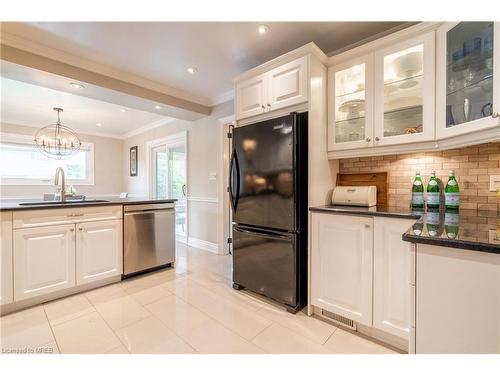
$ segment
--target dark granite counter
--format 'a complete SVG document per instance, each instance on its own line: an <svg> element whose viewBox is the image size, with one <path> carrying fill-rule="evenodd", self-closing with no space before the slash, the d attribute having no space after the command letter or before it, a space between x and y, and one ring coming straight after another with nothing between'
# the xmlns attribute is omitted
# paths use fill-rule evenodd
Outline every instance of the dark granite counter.
<svg viewBox="0 0 500 375"><path fill-rule="evenodd" d="M459 212L449 211L427 211L403 236L403 240L408 242L425 244L500 254L500 213L493 211L460 210Z"/></svg>
<svg viewBox="0 0 500 375"><path fill-rule="evenodd" d="M174 203L178 199L160 199L138 198L99 197L88 197L88 201L82 201L66 203L50 203L38 205L20 205L20 203L31 202L41 202L43 199L31 200L16 200L0 201L0 211L36 210L41 209L70 208L68 207L83 207L117 205L144 204L169 203Z"/></svg>
<svg viewBox="0 0 500 375"><path fill-rule="evenodd" d="M438 211L428 211L386 207L360 207L327 205L309 208L311 212L317 212L348 215L375 216L414 219L418 219L408 231L402 235L403 241L470 250L500 254L500 212L494 211L482 211L470 210L450 211L446 210Z"/></svg>
<svg viewBox="0 0 500 375"><path fill-rule="evenodd" d="M417 212L409 209L378 206L368 207L342 206L340 205L327 205L323 206L313 207L309 209L312 212L320 212L350 215L373 216L378 216L398 218L419 219L423 214L423 212Z"/></svg>

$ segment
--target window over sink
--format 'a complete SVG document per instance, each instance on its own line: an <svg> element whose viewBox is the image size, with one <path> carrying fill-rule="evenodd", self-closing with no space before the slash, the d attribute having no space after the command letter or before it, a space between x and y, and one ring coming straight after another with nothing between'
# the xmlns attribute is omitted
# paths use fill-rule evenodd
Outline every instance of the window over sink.
<svg viewBox="0 0 500 375"><path fill-rule="evenodd" d="M63 160L51 159L41 153L37 148L31 136L14 134L0 133L0 176L2 185L52 185L56 168L61 167L65 170L66 184L70 185L94 185L94 147L93 143L82 143L81 149L69 159Z"/></svg>

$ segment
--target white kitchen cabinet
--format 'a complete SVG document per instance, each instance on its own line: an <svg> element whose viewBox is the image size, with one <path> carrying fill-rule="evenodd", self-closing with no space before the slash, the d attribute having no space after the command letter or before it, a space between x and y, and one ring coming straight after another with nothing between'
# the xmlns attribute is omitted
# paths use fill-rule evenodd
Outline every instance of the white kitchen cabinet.
<svg viewBox="0 0 500 375"><path fill-rule="evenodd" d="M268 94L266 106L267 111L275 110L305 102L308 100L308 57L304 56L291 62L287 63L272 70L267 74L268 84Z"/></svg>
<svg viewBox="0 0 500 375"><path fill-rule="evenodd" d="M445 23L437 29L437 85L436 132L437 138L441 139L463 135L500 126L500 22L455 22Z"/></svg>
<svg viewBox="0 0 500 375"><path fill-rule="evenodd" d="M1 284L0 293L0 305L11 303L13 300L13 254L12 223L12 212L6 211L8 212L0 212L0 223L1 227L0 229L1 233L0 240L0 252L1 256L0 263L0 280Z"/></svg>
<svg viewBox="0 0 500 375"><path fill-rule="evenodd" d="M411 244L402 240L402 236L413 224L414 220L405 219L374 217L374 270L373 299L373 327L408 340L410 327L410 286L410 260Z"/></svg>
<svg viewBox="0 0 500 375"><path fill-rule="evenodd" d="M328 125L328 150L332 151L371 147L373 142L373 53L365 55L334 66L329 69L328 78L329 93L328 98L329 102Z"/></svg>
<svg viewBox="0 0 500 375"><path fill-rule="evenodd" d="M122 226L120 220L113 220L109 221L99 221L76 224L76 284L80 285L118 275L122 274Z"/></svg>
<svg viewBox="0 0 500 375"><path fill-rule="evenodd" d="M500 354L500 254L489 253L430 245L416 244L416 299L413 306L416 310L415 343L416 354Z"/></svg>
<svg viewBox="0 0 500 375"><path fill-rule="evenodd" d="M435 107L435 31L426 34L396 42L385 48L377 50L374 55L375 64L374 113L374 147L380 146L412 143L433 140L435 135L434 123Z"/></svg>
<svg viewBox="0 0 500 375"><path fill-rule="evenodd" d="M262 74L236 84L236 118L239 119L245 118L257 115L265 112L267 101L267 74Z"/></svg>
<svg viewBox="0 0 500 375"><path fill-rule="evenodd" d="M308 56L304 56L297 59L274 68L269 71L236 83L236 119L238 120L258 115L264 113L306 102L308 101Z"/></svg>
<svg viewBox="0 0 500 375"><path fill-rule="evenodd" d="M313 305L363 324L372 326L372 295L373 257L373 219L369 217L313 213L311 217L311 301Z"/></svg>
<svg viewBox="0 0 500 375"><path fill-rule="evenodd" d="M75 286L75 226L71 224L13 230L14 283L14 300L18 301Z"/></svg>

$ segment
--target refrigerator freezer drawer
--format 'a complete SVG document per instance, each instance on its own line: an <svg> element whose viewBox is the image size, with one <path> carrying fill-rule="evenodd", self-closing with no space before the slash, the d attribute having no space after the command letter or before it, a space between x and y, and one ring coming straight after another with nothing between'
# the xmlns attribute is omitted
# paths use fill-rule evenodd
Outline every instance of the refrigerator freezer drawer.
<svg viewBox="0 0 500 375"><path fill-rule="evenodd" d="M233 282L250 290L291 306L295 306L297 302L297 279L296 234L283 233L281 234L254 230L235 226L233 230Z"/></svg>

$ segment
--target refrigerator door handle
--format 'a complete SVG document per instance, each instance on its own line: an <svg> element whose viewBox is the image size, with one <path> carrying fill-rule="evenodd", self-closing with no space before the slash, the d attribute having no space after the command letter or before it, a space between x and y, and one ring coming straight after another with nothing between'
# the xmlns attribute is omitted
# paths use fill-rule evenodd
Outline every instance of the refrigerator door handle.
<svg viewBox="0 0 500 375"><path fill-rule="evenodd" d="M233 230L238 232L256 236L261 237L272 239L278 239L289 240L293 237L292 236L284 234L273 234L256 231L252 231L243 229L235 226L234 225Z"/></svg>
<svg viewBox="0 0 500 375"><path fill-rule="evenodd" d="M236 211L238 203L240 186L240 171L238 159L237 155L236 150L233 150L230 163L230 173L229 184L230 202L234 212ZM233 195L233 169L236 168L236 196Z"/></svg>

